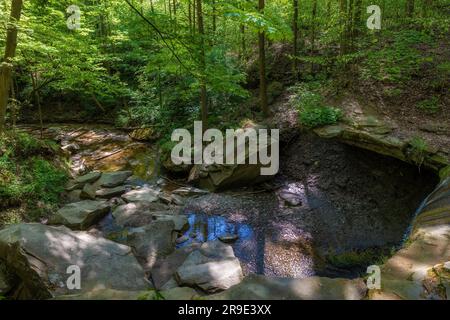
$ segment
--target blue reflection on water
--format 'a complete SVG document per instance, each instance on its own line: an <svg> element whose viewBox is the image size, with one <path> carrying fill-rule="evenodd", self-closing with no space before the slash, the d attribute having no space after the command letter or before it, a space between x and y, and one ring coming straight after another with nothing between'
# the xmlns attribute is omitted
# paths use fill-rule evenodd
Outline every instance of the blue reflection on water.
<svg viewBox="0 0 450 320"><path fill-rule="evenodd" d="M202 214L190 213L188 217L190 228L184 235L189 236L189 241L188 241L177 246L179 247L183 247L194 241L203 242L218 240L217 239L221 236L228 234L238 235L238 239L235 244L248 240L253 238L253 231L250 225L242 223L229 222L227 219L221 216L217 216ZM196 237L192 237L195 233Z"/></svg>

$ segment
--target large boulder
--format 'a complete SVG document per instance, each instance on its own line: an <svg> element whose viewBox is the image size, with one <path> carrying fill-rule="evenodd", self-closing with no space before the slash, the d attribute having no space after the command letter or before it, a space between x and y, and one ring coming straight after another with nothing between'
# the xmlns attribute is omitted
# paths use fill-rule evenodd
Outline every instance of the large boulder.
<svg viewBox="0 0 450 320"><path fill-rule="evenodd" d="M121 185L131 176L132 176L132 172L130 171L116 171L118 172L103 173L101 177L96 183L98 186L108 188L112 188L117 187Z"/></svg>
<svg viewBox="0 0 450 320"><path fill-rule="evenodd" d="M7 270L6 265L4 262L0 260L0 296L6 295L13 287L13 278L9 271Z"/></svg>
<svg viewBox="0 0 450 320"><path fill-rule="evenodd" d="M182 265L187 258L197 247L195 246L189 246L175 250L172 254L171 254L164 259L161 259L156 262L151 271L152 279L156 289L163 289L167 284L173 277L178 268ZM178 286L177 282L175 285Z"/></svg>
<svg viewBox="0 0 450 320"><path fill-rule="evenodd" d="M151 270L157 261L164 258L173 252L175 248L174 243L174 225L173 221L156 221L143 227L130 229L128 233L127 244L133 248L135 255L144 267L147 270Z"/></svg>
<svg viewBox="0 0 450 320"><path fill-rule="evenodd" d="M93 225L103 218L109 212L111 208L109 204L105 201L98 201L86 200L78 202L69 204L58 210L56 214L50 218L49 223L55 225L61 224L75 230L86 230Z"/></svg>
<svg viewBox="0 0 450 320"><path fill-rule="evenodd" d="M367 289L362 279L355 280L314 277L301 279L287 278L270 278L258 275L253 275L248 277L242 282L226 291L208 297L208 299L217 300L361 300L366 296Z"/></svg>
<svg viewBox="0 0 450 320"><path fill-rule="evenodd" d="M47 226L40 224L17 224L6 228L0 231L0 259L6 262L7 269L21 280L20 290L14 293L18 299L44 299L71 294L84 294L94 290L107 289L130 291L137 291L146 290L149 286L143 270L136 260L129 247L101 238L95 237L85 232L75 232L63 226L57 227ZM79 266L81 273L81 289L70 290L67 285L69 278L72 274L67 271L70 266Z"/></svg>
<svg viewBox="0 0 450 320"><path fill-rule="evenodd" d="M256 157L256 159L260 159L258 153L260 151L256 145L251 145L246 147L245 152L245 164L225 164L221 165L217 164L207 165L208 164L195 165L191 170L189 176L188 181L197 185L201 188L211 191L219 191L234 187L241 187L259 183L273 178L273 175L262 175L260 170L264 167L258 160L258 164L249 164L252 157ZM248 128L236 132L235 135L236 139L245 135L248 129L258 129L257 127L255 128ZM268 146L269 150L275 147L280 142L276 141ZM237 143L235 143L235 149L233 155L237 155Z"/></svg>
<svg viewBox="0 0 450 320"><path fill-rule="evenodd" d="M191 253L177 270L175 274L178 283L183 286L197 287L208 293L212 293L229 289L231 287L240 283L244 279L239 260L235 256L232 247L219 241L214 241L205 243L197 250Z"/></svg>

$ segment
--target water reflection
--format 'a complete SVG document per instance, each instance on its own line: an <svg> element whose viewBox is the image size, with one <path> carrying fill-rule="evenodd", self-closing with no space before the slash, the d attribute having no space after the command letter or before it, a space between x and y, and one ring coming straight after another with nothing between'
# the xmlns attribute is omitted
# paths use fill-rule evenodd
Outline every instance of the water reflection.
<svg viewBox="0 0 450 320"><path fill-rule="evenodd" d="M231 221L224 217L220 216L197 213L190 213L188 217L190 228L184 235L190 239L183 243L178 245L178 248L184 247L194 242L202 242L218 240L221 236L230 234L239 236L237 240L231 244L234 250L236 256L240 261L245 274L263 274L269 276L296 277L305 277L314 275L313 262L310 253L305 251L303 246L297 241L292 242L284 240L272 234L270 225L265 228L255 228L250 224L242 221L238 222Z"/></svg>

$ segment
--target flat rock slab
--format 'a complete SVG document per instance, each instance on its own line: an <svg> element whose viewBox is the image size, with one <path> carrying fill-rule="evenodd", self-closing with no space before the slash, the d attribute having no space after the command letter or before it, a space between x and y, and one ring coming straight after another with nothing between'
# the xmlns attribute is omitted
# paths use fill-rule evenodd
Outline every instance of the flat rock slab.
<svg viewBox="0 0 450 320"><path fill-rule="evenodd" d="M153 221L152 212L164 210L169 209L166 205L159 203L139 202L135 202L122 205L118 207L114 210L112 214L114 218L117 225L124 227L140 227L148 224Z"/></svg>
<svg viewBox="0 0 450 320"><path fill-rule="evenodd" d="M101 176L102 174L99 172L92 172L85 175L77 177L75 180L76 182L81 183L93 183L98 180Z"/></svg>
<svg viewBox="0 0 450 320"><path fill-rule="evenodd" d="M74 230L86 230L90 227L96 223L107 214L110 210L110 205L105 201L98 201L87 200L69 204L58 210L56 214L50 218L49 223L55 225L61 224L66 226Z"/></svg>
<svg viewBox="0 0 450 320"><path fill-rule="evenodd" d="M92 184L88 183L86 184L85 184L81 192L80 197L82 199L95 200L96 196L96 189Z"/></svg>
<svg viewBox="0 0 450 320"><path fill-rule="evenodd" d="M208 299L217 300L360 300L365 297L367 290L363 280L333 279L329 278L313 277L301 279L285 278L270 278L258 275L251 275L242 282L228 290L208 297Z"/></svg>
<svg viewBox="0 0 450 320"><path fill-rule="evenodd" d="M131 175L132 177L132 172L130 171L116 171L118 172L104 173L103 173L101 177L97 182L99 186L107 188L113 188L123 184Z"/></svg>
<svg viewBox="0 0 450 320"><path fill-rule="evenodd" d="M127 244L132 247L136 257L143 265L145 270L151 270L158 259L164 258L172 253L175 248L173 239L174 223L171 221L161 221L157 222L154 222L146 226L132 229L129 230Z"/></svg>
<svg viewBox="0 0 450 320"><path fill-rule="evenodd" d="M6 262L8 270L20 279L22 288L18 293L18 299L46 299L64 295L74 294L74 290L68 290L67 283L70 276L66 270L71 266L79 266L81 273L81 290L76 290L76 294L86 294L94 290L103 289L110 289L124 291L139 291L148 289L149 285L142 268L132 254L130 247L101 238L95 237L85 232L75 232L63 226L55 227L38 224L17 224L6 228L0 231L0 259Z"/></svg>
<svg viewBox="0 0 450 320"><path fill-rule="evenodd" d="M127 188L124 186L117 186L119 187L111 188L103 188L99 190L96 191L95 195L100 198L106 199L110 199L116 197L118 197L122 195L127 192Z"/></svg>
<svg viewBox="0 0 450 320"><path fill-rule="evenodd" d="M133 202L154 202L158 201L159 197L158 196L158 192L150 188L145 187L140 189L131 191L121 196L127 203Z"/></svg>
<svg viewBox="0 0 450 320"><path fill-rule="evenodd" d="M219 241L215 241L205 243L197 250L191 253L181 266L177 270L175 276L179 284L183 286L196 287L200 288L204 291L210 293L226 290L235 285L239 284L244 278L239 261L235 256L232 247Z"/></svg>

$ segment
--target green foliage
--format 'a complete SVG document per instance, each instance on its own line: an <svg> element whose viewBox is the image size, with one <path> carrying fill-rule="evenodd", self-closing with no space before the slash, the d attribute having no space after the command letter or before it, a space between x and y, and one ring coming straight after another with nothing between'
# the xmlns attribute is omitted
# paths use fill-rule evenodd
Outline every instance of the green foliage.
<svg viewBox="0 0 450 320"><path fill-rule="evenodd" d="M411 150L411 156L410 156L412 160L419 168L421 167L425 159L427 148L428 150L428 144L423 138L416 136L414 137L413 137L409 144L410 144Z"/></svg>
<svg viewBox="0 0 450 320"><path fill-rule="evenodd" d="M422 64L429 61L429 57L423 56L418 46L429 45L432 43L432 38L427 33L414 30L404 30L396 32L388 33L384 36L390 40L385 42L384 48L376 50L367 50L367 56L362 66L362 77L365 79L371 79L388 83L405 83L418 73Z"/></svg>
<svg viewBox="0 0 450 320"><path fill-rule="evenodd" d="M437 97L434 96L429 99L424 100L420 102L417 106L418 109L426 113L431 114L437 113L440 109L439 100Z"/></svg>
<svg viewBox="0 0 450 320"><path fill-rule="evenodd" d="M7 207L13 205L19 206L23 203L32 203L38 201L48 204L55 204L59 199L59 194L63 191L63 187L67 179L65 172L61 169L56 167L50 160L54 155L46 142L39 141L24 133L14 134L9 133L0 137L0 204Z"/></svg>
<svg viewBox="0 0 450 320"><path fill-rule="evenodd" d="M310 90L308 87L298 87L297 90L297 95L296 99L297 107L299 111L299 117L301 124L307 127L313 128L327 125L331 125L336 123L342 119L342 111L339 109L325 105L323 97L320 94Z"/></svg>
<svg viewBox="0 0 450 320"><path fill-rule="evenodd" d="M146 292L144 292L138 296L137 300L143 300L141 301L150 300L165 300L165 299L161 293L157 290L149 290Z"/></svg>

